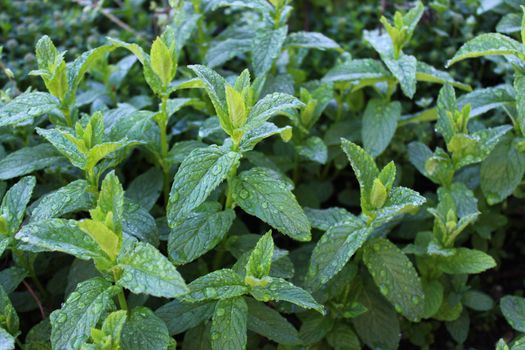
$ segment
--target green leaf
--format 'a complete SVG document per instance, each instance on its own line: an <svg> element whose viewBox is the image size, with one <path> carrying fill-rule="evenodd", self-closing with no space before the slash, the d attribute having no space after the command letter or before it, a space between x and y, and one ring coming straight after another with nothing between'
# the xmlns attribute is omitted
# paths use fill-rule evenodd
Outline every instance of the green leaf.
<svg viewBox="0 0 525 350"><path fill-rule="evenodd" d="M501 298L500 303L500 307L503 314L508 323L512 326L512 328L520 332L525 332L525 299L521 297L508 295Z"/></svg>
<svg viewBox="0 0 525 350"><path fill-rule="evenodd" d="M399 320L398 316L390 304L385 300L371 281L363 282L358 280L353 283L355 289L356 301L362 304L368 311L352 319L352 322L356 331L363 343L374 349L379 348L393 350L398 348L401 334Z"/></svg>
<svg viewBox="0 0 525 350"><path fill-rule="evenodd" d="M41 144L33 147L24 147L12 153L0 160L0 180L6 180L32 173L32 172L50 167L56 165L60 165L64 159L54 148L54 147L48 144Z"/></svg>
<svg viewBox="0 0 525 350"><path fill-rule="evenodd" d="M149 309L145 307L137 307L131 311L122 331L121 338L122 349L131 350L166 350L170 342L170 338L166 324Z"/></svg>
<svg viewBox="0 0 525 350"><path fill-rule="evenodd" d="M4 196L4 197L0 206L0 217L3 217L7 222L8 235L12 235L17 231L22 223L25 214L26 208L32 195L36 183L36 179L31 176L29 177L24 177L9 189Z"/></svg>
<svg viewBox="0 0 525 350"><path fill-rule="evenodd" d="M155 311L156 315L165 322L171 335L181 334L203 322L211 317L215 306L215 302L190 303L174 300L165 304Z"/></svg>
<svg viewBox="0 0 525 350"><path fill-rule="evenodd" d="M252 276L259 279L269 275L271 267L273 254L274 254L274 244L272 236L271 230L259 239L254 249L251 251L248 262L246 265L246 276Z"/></svg>
<svg viewBox="0 0 525 350"><path fill-rule="evenodd" d="M448 274L477 274L492 268L496 267L496 261L489 255L479 250L464 248L456 248L453 255L449 256L440 256L438 262L437 267L444 272Z"/></svg>
<svg viewBox="0 0 525 350"><path fill-rule="evenodd" d="M422 279L422 285L424 293L424 309L422 315L423 318L430 318L438 312L442 304L444 296L444 287L439 281L435 280L427 281Z"/></svg>
<svg viewBox="0 0 525 350"><path fill-rule="evenodd" d="M0 287L0 329L4 329L13 335L17 334L19 330L19 319L15 309L13 306L9 297L2 287Z"/></svg>
<svg viewBox="0 0 525 350"><path fill-rule="evenodd" d="M275 301L286 301L306 309L312 309L317 311L322 314L324 314L324 307L315 300L310 293L281 278L269 277L269 282L267 285L254 287L249 291L255 299L265 302L272 300Z"/></svg>
<svg viewBox="0 0 525 350"><path fill-rule="evenodd" d="M145 209L139 205L126 199L124 202L122 217L122 231L125 236L134 237L141 241L148 243L156 247L159 243L159 231L154 217Z"/></svg>
<svg viewBox="0 0 525 350"><path fill-rule="evenodd" d="M95 206L96 200L95 193L89 190L89 186L86 180L76 180L57 190L49 193L40 198L36 207L32 210L30 218L32 222L40 221L57 217L70 213L81 211L85 211Z"/></svg>
<svg viewBox="0 0 525 350"><path fill-rule="evenodd" d="M302 144L297 146L297 152L302 156L309 160L313 161L320 164L325 164L327 160L328 156L328 149L326 145L323 140L319 137L315 136L312 136L307 139Z"/></svg>
<svg viewBox="0 0 525 350"><path fill-rule="evenodd" d="M18 96L8 103L0 108L0 127L10 126L18 124L49 112L59 106L58 100L50 94L41 92L28 92Z"/></svg>
<svg viewBox="0 0 525 350"><path fill-rule="evenodd" d="M287 188L287 184L283 181L277 173L269 169L265 168L256 167L242 173L234 179L232 183L233 189L233 200L248 214L256 216L273 227L280 232L294 239L301 241L307 241L311 239L311 228L307 218L292 192Z"/></svg>
<svg viewBox="0 0 525 350"><path fill-rule="evenodd" d="M325 231L335 225L343 222L352 221L356 220L356 217L345 209L337 207L332 207L334 208L320 209L304 208L305 213L310 221L312 227L320 230Z"/></svg>
<svg viewBox="0 0 525 350"><path fill-rule="evenodd" d="M417 80L416 81L417 61L414 56L402 54L397 60L393 59L394 58L383 57L383 61L391 72L396 78L399 82L402 90L405 95L411 99L414 95L416 90L416 86Z"/></svg>
<svg viewBox="0 0 525 350"><path fill-rule="evenodd" d="M171 298L179 296L188 292L188 288L183 279L172 263L155 248L147 243L140 242L136 242L127 249L123 249L117 259L118 266L122 269L122 273L117 283L135 293L143 293L155 296Z"/></svg>
<svg viewBox="0 0 525 350"><path fill-rule="evenodd" d="M0 327L0 349L4 350L8 350L15 349L15 338L5 330L4 329Z"/></svg>
<svg viewBox="0 0 525 350"><path fill-rule="evenodd" d="M130 200L138 204L143 208L149 211L154 206L158 199L162 190L162 172L157 168L151 168L151 169L133 179L133 180L128 187L125 194Z"/></svg>
<svg viewBox="0 0 525 350"><path fill-rule="evenodd" d="M101 329L104 333L106 335L111 337L111 345L118 348L121 344L121 337L122 331L127 320L127 312L124 310L119 310L109 314L106 319L105 319Z"/></svg>
<svg viewBox="0 0 525 350"><path fill-rule="evenodd" d="M378 238L368 242L363 251L363 260L375 282L379 287L380 291L394 306L397 311L410 320L416 322L421 318L424 310L424 294L420 278L411 262L401 250L388 240L382 238Z"/></svg>
<svg viewBox="0 0 525 350"><path fill-rule="evenodd" d="M99 247L95 240L88 236L78 227L77 222L73 220L53 219L32 223L24 226L16 235L16 239L37 247L43 251L57 251L73 255L80 259L86 260L91 259L107 259L106 255Z"/></svg>
<svg viewBox="0 0 525 350"><path fill-rule="evenodd" d="M120 240L118 236L103 223L102 222L86 219L78 222L78 226L81 230L92 238L98 245L101 250L105 252L108 257L113 261L115 260L119 252L120 248Z"/></svg>
<svg viewBox="0 0 525 350"><path fill-rule="evenodd" d="M284 43L287 36L288 29L287 25L277 29L264 29L258 30L253 42L252 51L252 64L256 76L261 76L268 72L274 61L278 58Z"/></svg>
<svg viewBox="0 0 525 350"><path fill-rule="evenodd" d="M161 37L157 37L153 42L151 49L150 55L151 59L151 67L154 73L159 77L162 82L164 87L167 88L168 85L174 77L176 72L177 65L176 64L176 59L172 58L172 53L165 43Z"/></svg>
<svg viewBox="0 0 525 350"><path fill-rule="evenodd" d="M12 266L4 269L0 272L0 285L7 294L10 294L16 290L20 283L27 277L28 273L24 268L16 266Z"/></svg>
<svg viewBox="0 0 525 350"><path fill-rule="evenodd" d="M292 126L285 126L281 128L270 122L265 122L263 125L255 129L246 132L241 140L239 148L241 152L246 152L254 149L257 144L263 140L273 135L280 134L282 141L288 142L292 136Z"/></svg>
<svg viewBox="0 0 525 350"><path fill-rule="evenodd" d="M458 82L452 78L450 74L444 71L439 70L423 62L419 61L418 60L417 65L416 80L425 82L443 84L449 84L454 87L469 92L473 90L469 85Z"/></svg>
<svg viewBox="0 0 525 350"><path fill-rule="evenodd" d="M96 326L100 318L113 304L112 298L116 293L118 289L105 279L98 277L80 283L75 290L70 294L61 308L51 313L50 318L52 327L51 336L51 341L53 348L68 350L78 349L83 342L89 338L91 328Z"/></svg>
<svg viewBox="0 0 525 350"><path fill-rule="evenodd" d="M116 152L129 146L136 145L141 142L135 141L129 141L125 139L117 142L109 142L98 144L91 148L87 154L87 158L85 166L84 165L85 169L91 169L95 167L99 161L107 157L111 154Z"/></svg>
<svg viewBox="0 0 525 350"><path fill-rule="evenodd" d="M471 106L470 117L472 118L497 108L501 108L505 110L514 107L516 100L512 86L508 85L501 85L499 86L481 89L477 89L474 91L461 96L457 101L459 109L462 109L465 105L470 104Z"/></svg>
<svg viewBox="0 0 525 350"><path fill-rule="evenodd" d="M348 350L361 349L361 348L358 336L356 335L351 326L343 323L337 323L327 337L327 341L333 349L340 350Z"/></svg>
<svg viewBox="0 0 525 350"><path fill-rule="evenodd" d="M366 210L371 209L369 194L372 189L374 179L379 175L379 171L372 157L357 145L345 139L341 139L341 146L348 158L353 169L359 184L361 196L361 207Z"/></svg>
<svg viewBox="0 0 525 350"><path fill-rule="evenodd" d="M392 77L390 73L379 60L369 59L356 59L336 66L330 70L328 72L322 79L323 82L331 82L354 81L358 84L365 84L372 85L378 82L387 80Z"/></svg>
<svg viewBox="0 0 525 350"><path fill-rule="evenodd" d="M401 115L401 105L398 101L390 102L379 99L371 99L368 104L363 115L362 136L365 151L374 157L378 156L387 148L395 133L398 121Z"/></svg>
<svg viewBox="0 0 525 350"><path fill-rule="evenodd" d="M187 216L184 220L177 223L171 230L168 241L168 251L170 256L174 263L180 265L188 263L203 255L214 248L226 235L235 217L235 213L229 209L222 211L218 211L219 208L212 207L207 210L197 210Z"/></svg>
<svg viewBox="0 0 525 350"><path fill-rule="evenodd" d="M180 297L181 301L196 302L207 300L218 300L236 297L245 294L248 290L241 277L234 271L230 269L221 269L207 274L196 279L188 285L190 292L187 294Z"/></svg>
<svg viewBox="0 0 525 350"><path fill-rule="evenodd" d="M381 209L378 210L373 213L374 220L372 226L377 227L391 220L396 216L412 212L426 202L426 199L417 192L411 189L403 187L396 187L391 190L388 198Z"/></svg>
<svg viewBox="0 0 525 350"><path fill-rule="evenodd" d="M493 55L513 55L517 56L525 54L525 46L510 37L496 33L488 33L486 34L482 34L464 44L456 53L452 59L447 62L447 67L448 67L457 62L465 59Z"/></svg>
<svg viewBox="0 0 525 350"><path fill-rule="evenodd" d="M43 137L49 142L76 167L86 169L87 155L87 148L85 148L84 143L80 144L81 141L76 139L69 132L55 128L51 129L45 129L37 128L37 133Z"/></svg>
<svg viewBox="0 0 525 350"><path fill-rule="evenodd" d="M262 303L256 301L250 298L246 298L245 300L248 306L248 316L247 325L248 329L265 337L280 344L287 345L297 345L301 344L301 340L297 331L292 324L289 323L285 317L281 316L278 312Z"/></svg>
<svg viewBox="0 0 525 350"><path fill-rule="evenodd" d="M225 87L226 83L225 79L208 67L200 65L191 65L187 67L190 68L204 84L204 87L214 107L222 126L225 131L232 130L230 125L226 122L228 120Z"/></svg>
<svg viewBox="0 0 525 350"><path fill-rule="evenodd" d="M174 178L170 194L167 212L168 224L173 227L176 221L181 219L190 212L204 202L211 192L224 180L231 169L239 162L240 156L238 153L225 150L216 146L210 146L206 148L195 149L190 154L183 162Z"/></svg>
<svg viewBox="0 0 525 350"><path fill-rule="evenodd" d="M469 308L476 311L491 311L494 305L494 302L491 296L482 292L474 290L469 290L463 294L463 304Z"/></svg>
<svg viewBox="0 0 525 350"><path fill-rule="evenodd" d="M243 297L236 297L227 299L219 300L216 305L212 320L211 333L211 344L213 350L237 350L246 348L247 338L247 325L248 307Z"/></svg>
<svg viewBox="0 0 525 350"><path fill-rule="evenodd" d="M498 144L489 156L482 162L480 175L481 179L481 188L489 204L494 205L504 200L512 194L523 178L525 171L525 155L517 150L514 146L510 138L504 140Z"/></svg>
<svg viewBox="0 0 525 350"><path fill-rule="evenodd" d="M300 31L292 33L286 37L285 46L287 47L302 48L317 49L321 50L334 49L340 49L340 46L333 40L327 37L321 33L313 32L308 32Z"/></svg>
<svg viewBox="0 0 525 350"><path fill-rule="evenodd" d="M246 132L261 127L270 118L276 115L281 114L290 109L299 108L303 106L303 103L293 96L283 93L275 92L264 97L255 104L251 109L248 115L246 123L243 128Z"/></svg>
<svg viewBox="0 0 525 350"><path fill-rule="evenodd" d="M358 218L341 222L332 226L325 232L316 245L312 253L306 282L309 287L313 290L317 290L325 284L337 274L347 263L354 254L365 242L371 233L371 229L367 228Z"/></svg>

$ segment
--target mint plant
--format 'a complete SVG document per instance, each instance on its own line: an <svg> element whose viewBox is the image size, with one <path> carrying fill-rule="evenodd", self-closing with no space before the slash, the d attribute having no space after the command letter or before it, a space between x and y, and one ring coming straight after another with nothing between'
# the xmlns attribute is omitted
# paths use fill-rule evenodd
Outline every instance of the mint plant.
<svg viewBox="0 0 525 350"><path fill-rule="evenodd" d="M197 0L88 2L0 2L0 280L0 349L119 349L123 350L214 349L393 349L522 348L524 328L521 276L524 152L523 85L525 51L522 9L516 1L465 2L441 1L399 3L383 1ZM438 68L451 57L445 69Z"/></svg>

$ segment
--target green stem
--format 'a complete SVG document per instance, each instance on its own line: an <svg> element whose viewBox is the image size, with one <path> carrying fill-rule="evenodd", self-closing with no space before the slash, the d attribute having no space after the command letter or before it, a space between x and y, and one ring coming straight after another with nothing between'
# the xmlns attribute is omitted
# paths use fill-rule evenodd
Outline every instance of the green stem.
<svg viewBox="0 0 525 350"><path fill-rule="evenodd" d="M15 340L15 341L19 348L23 350L24 348L25 350L25 346L22 343L18 337Z"/></svg>
<svg viewBox="0 0 525 350"><path fill-rule="evenodd" d="M127 311L128 309L128 307L126 299L122 288L121 288L118 294L118 298L119 304L121 309Z"/></svg>
<svg viewBox="0 0 525 350"><path fill-rule="evenodd" d="M169 146L167 134L167 128L168 120L167 105L168 95L161 96L161 118L158 123L160 130L161 154L160 166L161 166L163 173L163 193L165 204L168 204L170 179L169 180L170 171L170 167L167 158L168 158Z"/></svg>
<svg viewBox="0 0 525 350"><path fill-rule="evenodd" d="M225 208L233 208L234 203L233 196L232 179L237 175L237 171L238 165L235 165L230 171L227 177L227 188L226 197Z"/></svg>
<svg viewBox="0 0 525 350"><path fill-rule="evenodd" d="M60 108L62 112L63 113L65 118L66 124L69 127L73 127L73 121L72 121L70 109L67 107L62 107Z"/></svg>

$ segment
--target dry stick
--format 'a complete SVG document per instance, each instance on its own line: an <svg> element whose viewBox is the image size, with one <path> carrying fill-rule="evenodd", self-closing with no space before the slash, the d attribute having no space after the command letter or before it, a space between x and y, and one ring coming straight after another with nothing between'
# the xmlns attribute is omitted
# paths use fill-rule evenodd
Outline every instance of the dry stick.
<svg viewBox="0 0 525 350"><path fill-rule="evenodd" d="M46 318L46 315L43 307L38 297L34 291L28 283L24 280L22 282L35 301L36 302L38 306L43 320Z"/></svg>
<svg viewBox="0 0 525 350"><path fill-rule="evenodd" d="M127 31L139 37L140 38L144 38L144 36L140 33L135 30L126 23L121 20L117 17L112 14L110 10L102 8L100 8L100 12L107 18L118 26ZM97 7L85 4L82 0L75 0L76 3L81 6L92 7L90 8L94 9Z"/></svg>

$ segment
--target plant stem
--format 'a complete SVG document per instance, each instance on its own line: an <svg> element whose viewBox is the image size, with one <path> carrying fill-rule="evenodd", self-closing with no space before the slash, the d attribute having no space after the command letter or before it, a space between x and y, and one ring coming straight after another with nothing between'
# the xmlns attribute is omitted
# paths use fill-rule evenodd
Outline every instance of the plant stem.
<svg viewBox="0 0 525 350"><path fill-rule="evenodd" d="M70 109L67 107L62 107L60 108L62 112L63 113L65 118L66 124L69 127L73 127L73 121L72 121Z"/></svg>
<svg viewBox="0 0 525 350"><path fill-rule="evenodd" d="M161 155L160 165L162 169L163 173L163 193L165 204L169 203L168 202L169 194L169 181L170 183L169 175L170 169L169 164L167 160L169 149L167 134L168 116L167 109L167 105L168 95L161 96L161 117L158 123L160 129Z"/></svg>
<svg viewBox="0 0 525 350"><path fill-rule="evenodd" d="M233 198L233 194L232 183L231 183L233 179L237 174L237 172L238 164L233 166L229 173L227 177L227 188L226 197L225 208L233 208L234 201Z"/></svg>
<svg viewBox="0 0 525 350"><path fill-rule="evenodd" d="M118 294L118 298L119 304L121 309L127 311L128 309L128 307L126 299L122 288L121 288Z"/></svg>
<svg viewBox="0 0 525 350"><path fill-rule="evenodd" d="M23 350L24 348L25 350L25 346L22 343L18 337L15 340L15 341L19 348Z"/></svg>

